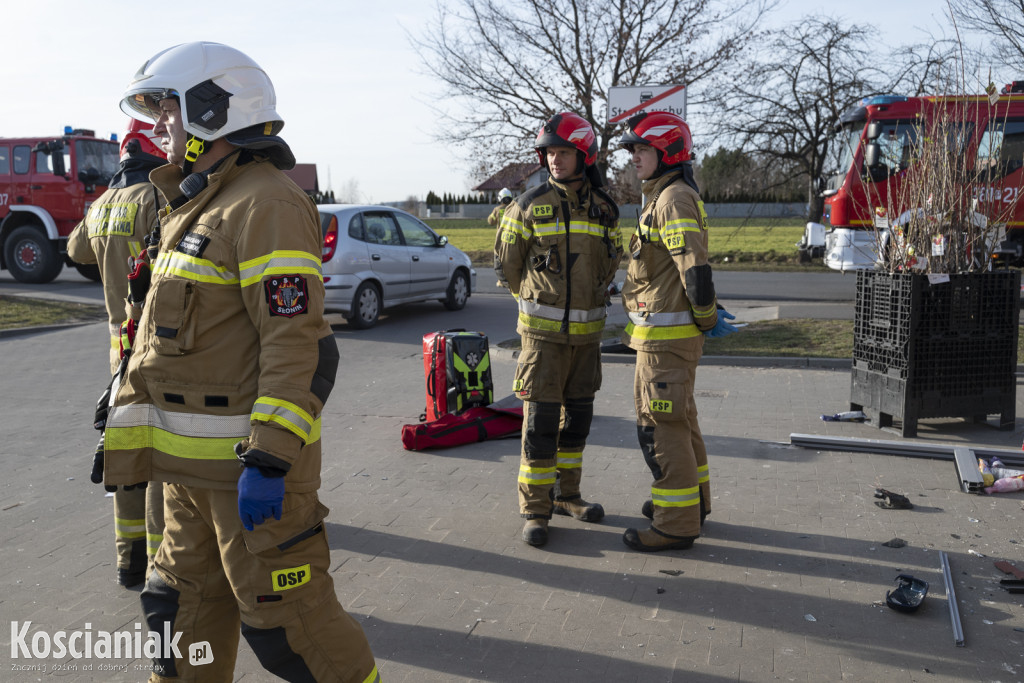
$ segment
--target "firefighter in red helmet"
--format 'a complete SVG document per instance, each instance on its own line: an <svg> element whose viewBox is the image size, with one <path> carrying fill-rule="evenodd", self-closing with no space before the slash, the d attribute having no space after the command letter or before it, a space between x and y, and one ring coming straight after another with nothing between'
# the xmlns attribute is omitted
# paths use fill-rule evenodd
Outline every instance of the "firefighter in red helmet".
<svg viewBox="0 0 1024 683"><path fill-rule="evenodd" d="M545 183L518 196L504 212L495 249L495 267L500 283L511 291L519 305L517 330L523 340L514 382L514 392L524 403L521 461L518 480L520 512L525 519L523 541L536 547L546 543L552 512L598 523L605 515L602 505L586 501L580 493L583 452L593 416L593 401L601 382L600 340L606 317L606 289L613 279L622 253L618 225L618 208L602 189L596 167L597 141L590 123L574 113L559 113L549 119L540 130L533 147L550 177Z"/></svg>
<svg viewBox="0 0 1024 683"><path fill-rule="evenodd" d="M145 250L145 240L157 225L157 194L148 177L150 171L167 163L165 154L151 140L153 124L131 119L120 146L121 159L119 168L111 180L107 191L91 205L86 216L70 235L67 247L70 258L79 264L97 264L103 284L110 334L109 350L111 374L116 373L122 353L122 326L128 318L125 303L134 262ZM142 583L162 538L163 528L162 484L158 483L117 487L113 495L115 539L117 558L116 582L121 586L131 587Z"/></svg>
<svg viewBox="0 0 1024 683"><path fill-rule="evenodd" d="M726 321L734 317L717 305L711 268L707 261L708 241L706 214L690 165L692 144L690 130L682 117L666 112L650 112L631 117L620 142L631 154L646 202L629 244L630 260L622 298L629 318L622 341L637 351L634 391L638 439L646 462L653 475L652 496L642 507L642 514L653 521L647 530L627 529L622 539L626 545L641 552L691 548L711 505L707 453L698 424L693 391L696 370L705 337L720 337L737 330Z"/></svg>

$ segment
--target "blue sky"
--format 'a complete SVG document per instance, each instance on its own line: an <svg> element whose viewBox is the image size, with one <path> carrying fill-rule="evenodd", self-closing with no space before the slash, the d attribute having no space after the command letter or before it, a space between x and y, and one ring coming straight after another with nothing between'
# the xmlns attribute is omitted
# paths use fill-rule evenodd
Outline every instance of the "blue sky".
<svg viewBox="0 0 1024 683"><path fill-rule="evenodd" d="M299 161L317 163L322 188L330 180L336 191L355 180L365 201L400 201L411 195L423 198L427 191L463 193L470 187L466 164L430 137L439 124L428 104L439 96L437 83L426 75L405 34L416 33L433 16L433 0L389 0L385 2L292 0L288 2L207 0L197 3L145 3L111 0L82 3L69 0L36 0L5 5L4 59L0 63L4 94L0 101L0 136L59 135L65 125L95 129L101 135L122 131L127 121L116 105L130 77L144 61L164 47L195 40L221 41L247 53L268 72L278 93L278 109L287 123L281 135L291 144ZM938 31L946 4L940 0L860 0L834 11L850 20L878 25L883 40L893 43L923 39L916 26ZM775 21L791 21L828 6L819 0L785 0Z"/></svg>

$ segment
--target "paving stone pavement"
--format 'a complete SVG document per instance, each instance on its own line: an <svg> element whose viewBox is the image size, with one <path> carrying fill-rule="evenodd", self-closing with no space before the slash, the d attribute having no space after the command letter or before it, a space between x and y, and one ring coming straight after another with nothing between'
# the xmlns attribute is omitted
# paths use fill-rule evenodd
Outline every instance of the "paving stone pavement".
<svg viewBox="0 0 1024 683"><path fill-rule="evenodd" d="M698 371L697 402L710 454L712 509L702 536L691 550L647 555L628 550L620 541L624 528L644 523L638 509L649 494L650 477L636 444L631 395L632 365L609 358L584 465L583 492L609 512L600 525L555 517L547 547L525 546L516 507L517 439L494 441L432 452L407 452L400 446L399 429L422 412L420 339L388 341L339 335L343 361L340 384L325 410L322 500L332 509L328 525L335 587L344 607L364 625L385 681L967 681L1012 681L1024 679L1024 612L1020 597L1001 591L993 561L1004 558L1023 566L1022 494L977 496L960 493L950 461L800 449L787 445L791 433L898 439L869 425L821 422L818 415L848 409L849 370L708 365ZM32 621L30 632L81 629L131 631L141 622L137 593L114 586L111 501L87 479L96 435L90 425L94 401L104 380L104 325L93 325L0 339L4 362L0 440L0 681L137 681L146 679L146 660L13 659L8 623ZM1024 421L1009 432L956 420L924 420L919 440L1020 447ZM901 572L929 581L930 592L919 612L908 616L885 608L883 598ZM967 645L955 647L939 561L938 550L948 552ZM272 680L243 641L234 679L248 683ZM908 494L916 509L884 511L873 504L878 485ZM493 353L495 386L509 387L515 362L507 352ZM908 542L902 549L882 545L896 536Z"/></svg>

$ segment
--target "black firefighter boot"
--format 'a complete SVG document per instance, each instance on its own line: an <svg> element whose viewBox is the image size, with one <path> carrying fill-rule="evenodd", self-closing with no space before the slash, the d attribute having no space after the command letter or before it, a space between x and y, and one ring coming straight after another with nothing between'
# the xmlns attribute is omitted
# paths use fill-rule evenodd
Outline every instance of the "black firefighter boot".
<svg viewBox="0 0 1024 683"><path fill-rule="evenodd" d="M522 533L523 540L529 545L538 547L545 545L548 539L548 520L544 518L535 518L533 519L528 519L525 524Z"/></svg>
<svg viewBox="0 0 1024 683"><path fill-rule="evenodd" d="M130 588L141 584L145 581L147 564L148 561L145 540L136 540L131 543L130 562L128 567L118 567L116 580L118 585L126 588Z"/></svg>

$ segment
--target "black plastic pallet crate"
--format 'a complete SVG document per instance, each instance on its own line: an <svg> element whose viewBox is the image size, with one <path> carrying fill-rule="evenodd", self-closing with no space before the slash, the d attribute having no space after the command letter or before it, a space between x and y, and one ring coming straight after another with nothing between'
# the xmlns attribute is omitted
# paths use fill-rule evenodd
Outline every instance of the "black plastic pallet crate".
<svg viewBox="0 0 1024 683"><path fill-rule="evenodd" d="M891 426L893 419L901 420L903 436L915 436L917 419L932 417L963 417L981 421L991 414L1000 415L1000 427L1012 427L1015 415L1017 337L1019 317L1020 273L1015 271L952 275L946 281L932 283L926 275L861 271L858 275L855 311L853 369L851 380L851 410L861 410L881 427Z"/></svg>

